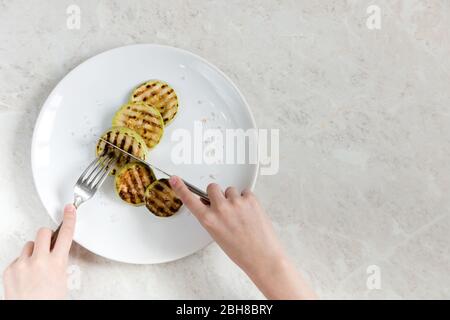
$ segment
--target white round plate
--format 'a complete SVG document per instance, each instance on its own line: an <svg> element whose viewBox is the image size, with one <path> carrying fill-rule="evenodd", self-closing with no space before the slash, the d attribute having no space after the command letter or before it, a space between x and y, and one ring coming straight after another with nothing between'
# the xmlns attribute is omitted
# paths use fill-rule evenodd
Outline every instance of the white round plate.
<svg viewBox="0 0 450 320"><path fill-rule="evenodd" d="M224 165L189 164L175 165L171 159L171 149L178 143L170 138L175 129L185 129L193 134L195 121L201 121L204 130L208 128L233 129L241 128L245 130L256 127L252 114L243 96L229 78L205 60L189 52L166 46L143 44L123 47L108 51L89 59L70 72L54 89L44 104L35 127L32 144L32 170L37 191L48 213L55 222L61 221L63 204L73 201L73 186L83 170L94 158L97 138L110 127L113 115L118 108L127 101L133 88L146 80L159 79L168 82L177 92L179 99L179 111L174 121L166 128L161 143L149 153L148 160L170 173L175 174L204 189L212 181L224 186L233 185L240 189L254 187L258 169L258 164ZM153 215L144 207L135 208L123 203L115 194L113 188L113 178L109 177L100 191L94 197L79 208L75 241L92 252L107 258L128 263L147 264L167 262L187 256L209 244L212 240L195 218L184 206L177 214L169 218L159 218Z"/></svg>

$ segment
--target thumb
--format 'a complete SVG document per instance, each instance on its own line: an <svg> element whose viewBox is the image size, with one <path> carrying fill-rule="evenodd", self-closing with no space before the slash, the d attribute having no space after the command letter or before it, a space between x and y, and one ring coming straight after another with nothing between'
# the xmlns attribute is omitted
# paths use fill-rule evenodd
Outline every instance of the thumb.
<svg viewBox="0 0 450 320"><path fill-rule="evenodd" d="M204 212L207 208L200 200L197 196L196 196L189 190L185 184L182 179L176 176L171 176L169 182L172 188L176 194L186 206L198 219Z"/></svg>

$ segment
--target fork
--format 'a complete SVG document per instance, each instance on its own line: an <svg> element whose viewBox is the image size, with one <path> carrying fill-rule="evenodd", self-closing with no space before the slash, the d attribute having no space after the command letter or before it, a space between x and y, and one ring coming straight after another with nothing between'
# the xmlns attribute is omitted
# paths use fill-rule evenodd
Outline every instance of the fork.
<svg viewBox="0 0 450 320"><path fill-rule="evenodd" d="M86 169L81 175L75 185L74 190L74 198L73 205L77 208L82 204L88 200L92 198L102 185L113 168L119 157L104 156L94 159ZM62 223L61 223L52 235L51 240L51 247L52 249L58 236Z"/></svg>

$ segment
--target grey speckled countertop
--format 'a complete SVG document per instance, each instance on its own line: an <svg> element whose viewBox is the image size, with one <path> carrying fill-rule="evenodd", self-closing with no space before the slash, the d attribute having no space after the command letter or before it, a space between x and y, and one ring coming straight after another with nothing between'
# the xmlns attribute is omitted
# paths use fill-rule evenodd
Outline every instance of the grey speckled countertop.
<svg viewBox="0 0 450 320"><path fill-rule="evenodd" d="M450 3L446 1L375 1L382 15L380 29L367 28L367 8L373 1L312 1L308 0L220 1L193 0L163 1L106 1L70 0L36 1L0 0L0 168L0 270L17 255L25 240L33 238L37 227L52 225L36 193L31 176L30 153L32 130L41 105L51 90L66 73L87 58L108 49L133 43L159 43L186 49L204 57L226 72L242 90L253 110L259 127L280 129L280 171L276 176L260 176L256 189L289 253L323 298L450 298L450 292L450 196ZM107 261L75 245L70 262L78 267L81 275L79 288L70 292L71 298L262 298L247 277L213 244L203 250L177 262L160 265L136 266ZM81 10L81 29L72 31L66 27L66 8L75 3ZM376 265L381 273L381 289L371 290L367 286L368 266Z"/></svg>

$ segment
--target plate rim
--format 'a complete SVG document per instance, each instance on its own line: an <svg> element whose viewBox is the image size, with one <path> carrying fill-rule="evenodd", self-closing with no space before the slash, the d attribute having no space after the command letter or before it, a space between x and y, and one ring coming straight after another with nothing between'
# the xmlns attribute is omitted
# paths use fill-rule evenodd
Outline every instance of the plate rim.
<svg viewBox="0 0 450 320"><path fill-rule="evenodd" d="M49 217L57 224L60 224L50 213L43 199L42 193L38 187L36 176L36 161L34 160L38 151L36 141L38 133L42 124L42 118L48 111L49 105L49 101L54 94L59 88L64 80L70 75L89 62L113 51L119 51L126 48L137 47L147 47L160 48L177 51L183 54L188 55L200 61L216 71L220 75L232 86L242 100L250 117L252 128L258 130L254 115L247 100L241 91L230 77L224 73L221 69L204 58L187 50L166 45L149 43L134 44L115 47L101 52L90 57L81 62L68 72L63 75L55 86L50 92L41 106L39 113L34 125L31 141L31 150L30 159L34 186L40 201ZM212 243L215 242L212 238L204 245L179 257L172 259L165 259L157 262L139 261L128 261L125 259L111 257L89 249L78 239L74 237L73 241L88 251L96 255L109 260L128 264L143 265L160 264L180 260L204 249ZM260 165L258 160L252 174L250 190L254 190L258 176Z"/></svg>

